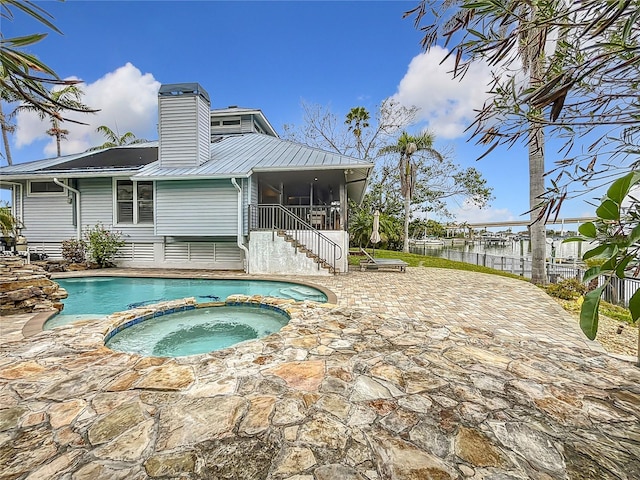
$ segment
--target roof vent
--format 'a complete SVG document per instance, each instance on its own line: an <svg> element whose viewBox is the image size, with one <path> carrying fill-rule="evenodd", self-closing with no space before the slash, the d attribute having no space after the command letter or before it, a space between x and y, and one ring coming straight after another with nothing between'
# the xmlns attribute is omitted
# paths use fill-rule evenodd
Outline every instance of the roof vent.
<svg viewBox="0 0 640 480"><path fill-rule="evenodd" d="M238 108L238 106L236 105L232 105L228 106L229 109Z"/></svg>

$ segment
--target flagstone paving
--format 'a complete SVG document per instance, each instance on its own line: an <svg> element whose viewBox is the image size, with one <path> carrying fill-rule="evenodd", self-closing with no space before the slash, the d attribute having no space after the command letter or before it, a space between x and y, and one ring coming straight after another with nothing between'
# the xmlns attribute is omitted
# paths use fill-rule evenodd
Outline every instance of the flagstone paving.
<svg viewBox="0 0 640 480"><path fill-rule="evenodd" d="M640 367L608 355L596 343L585 340L571 317L541 291L526 282L495 276L450 270L410 268L405 272L354 272L336 277L303 278L335 292L337 306L305 304L293 308L291 322L276 334L205 355L168 359L113 352L104 346L105 324L87 322L23 337L21 332L30 315L0 318L0 478L123 479L165 478L310 480L441 479L640 479ZM222 276L203 272L181 272L186 276Z"/></svg>

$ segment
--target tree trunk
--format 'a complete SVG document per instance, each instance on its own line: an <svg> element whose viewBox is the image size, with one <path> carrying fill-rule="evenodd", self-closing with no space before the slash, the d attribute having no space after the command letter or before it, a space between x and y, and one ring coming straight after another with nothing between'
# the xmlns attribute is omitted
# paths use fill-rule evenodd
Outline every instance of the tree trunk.
<svg viewBox="0 0 640 480"><path fill-rule="evenodd" d="M530 227L530 234L532 257L532 275L531 279L532 283L542 285L547 283L545 268L546 248L546 225L542 219L537 220L541 209L537 206L541 201L541 195L545 193L544 182L544 136L542 127L531 124L530 128L529 143L530 207L530 220L532 223Z"/></svg>
<svg viewBox="0 0 640 480"><path fill-rule="evenodd" d="M3 112L1 102L0 103L0 127L2 131L2 136L3 142L5 149L5 155L8 166L12 165L12 160L8 135L8 126L6 123L6 118Z"/></svg>
<svg viewBox="0 0 640 480"><path fill-rule="evenodd" d="M404 211L405 215L404 222L404 234L403 253L409 253L409 235L408 235L410 219L410 212L411 198L408 193L404 198Z"/></svg>
<svg viewBox="0 0 640 480"><path fill-rule="evenodd" d="M62 134L58 133L54 136L56 136L57 157L60 157L61 155L61 135Z"/></svg>
<svg viewBox="0 0 640 480"><path fill-rule="evenodd" d="M543 285L547 283L545 268L546 246L546 225L542 219L538 220L541 210L537 206L542 200L542 196L545 192L544 181L544 134L542 124L530 122L528 149L529 154L530 210L530 219L532 223L530 229L530 236L532 251L532 284ZM543 54L532 53L529 62L529 76L530 84L534 89L541 83L543 72ZM533 43L533 52L536 52L535 46L545 43L544 36L542 31L538 30L531 40L527 40ZM534 3L532 14L533 21L538 14L537 7ZM533 107L529 106L534 114Z"/></svg>

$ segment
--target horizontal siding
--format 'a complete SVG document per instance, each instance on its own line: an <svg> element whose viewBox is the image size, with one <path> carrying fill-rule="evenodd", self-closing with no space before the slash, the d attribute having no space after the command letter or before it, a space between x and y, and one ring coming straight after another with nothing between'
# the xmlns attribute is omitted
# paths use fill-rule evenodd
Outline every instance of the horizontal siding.
<svg viewBox="0 0 640 480"><path fill-rule="evenodd" d="M125 241L132 242L149 242L158 241L154 233L154 228L152 224L126 225L114 225L115 220L113 209L113 178L95 178L93 179L82 179L78 181L78 188L81 192L82 206L81 214L83 229L94 226L99 222L107 228L117 230L122 234Z"/></svg>
<svg viewBox="0 0 640 480"><path fill-rule="evenodd" d="M113 198L112 187L113 183L111 178L97 178L93 179L82 179L78 180L78 189L81 193L81 217L83 228L94 225L99 222L106 226L110 226L113 222Z"/></svg>
<svg viewBox="0 0 640 480"><path fill-rule="evenodd" d="M201 180L197 181L156 181L156 234L164 236L233 236L237 234L237 192L229 180Z"/></svg>
<svg viewBox="0 0 640 480"><path fill-rule="evenodd" d="M125 241L138 242L150 242L159 241L158 237L155 234L153 225L149 224L143 225L135 225L127 226L117 225L113 228L121 233Z"/></svg>
<svg viewBox="0 0 640 480"><path fill-rule="evenodd" d="M160 127L159 158L162 165L175 167L199 165L197 140L198 134L198 108L197 97L189 96L182 96L174 98L161 97L159 101L159 121Z"/></svg>
<svg viewBox="0 0 640 480"><path fill-rule="evenodd" d="M76 237L77 228L73 224L73 204L66 201L69 197L62 195L56 196L37 196L23 197L24 201L24 217L23 222L25 227L22 231L22 235L26 237L29 243L34 242L57 242Z"/></svg>
<svg viewBox="0 0 640 480"><path fill-rule="evenodd" d="M198 164L202 164L206 162L210 159L210 146L211 138L210 133L211 127L210 122L210 105L206 100L198 96L198 103Z"/></svg>

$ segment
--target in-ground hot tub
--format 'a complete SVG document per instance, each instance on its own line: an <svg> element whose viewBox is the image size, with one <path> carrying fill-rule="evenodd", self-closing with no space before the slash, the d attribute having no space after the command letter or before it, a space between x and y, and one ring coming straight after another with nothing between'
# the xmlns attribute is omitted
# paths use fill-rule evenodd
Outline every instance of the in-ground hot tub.
<svg viewBox="0 0 640 480"><path fill-rule="evenodd" d="M264 337L281 329L291 319L285 310L272 305L261 303L242 303L230 302L225 304L200 308L190 305L184 307L159 310L151 314L146 314L127 321L108 333L104 344L113 350L139 354L145 356L175 357L201 354L225 348L246 341Z"/></svg>

